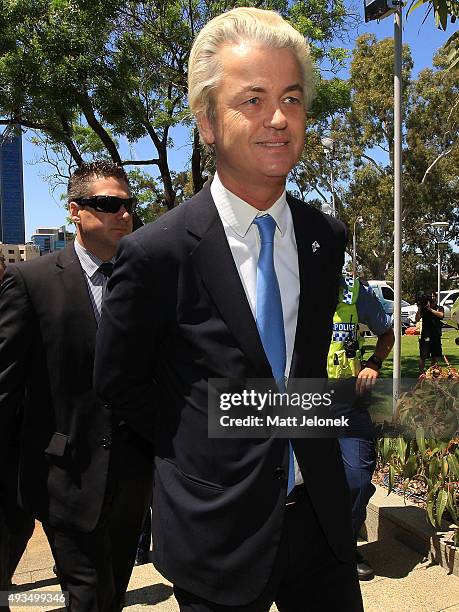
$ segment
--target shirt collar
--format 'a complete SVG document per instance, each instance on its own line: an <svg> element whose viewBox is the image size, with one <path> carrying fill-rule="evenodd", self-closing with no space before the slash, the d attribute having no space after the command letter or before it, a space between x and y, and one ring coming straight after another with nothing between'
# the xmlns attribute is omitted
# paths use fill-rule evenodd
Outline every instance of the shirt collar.
<svg viewBox="0 0 459 612"><path fill-rule="evenodd" d="M74 247L79 260L82 267L87 276L92 279L92 278L98 271L99 266L103 263L103 260L86 249L80 244L77 238L75 238L74 243ZM109 260L114 264L114 257Z"/></svg>
<svg viewBox="0 0 459 612"><path fill-rule="evenodd" d="M285 190L272 206L267 211L260 211L249 204L231 192L223 185L216 171L211 186L211 193L220 216L227 226L231 227L235 233L242 237L246 235L255 218L267 214L271 215L274 219L280 232L283 236L287 228L287 219L288 209Z"/></svg>

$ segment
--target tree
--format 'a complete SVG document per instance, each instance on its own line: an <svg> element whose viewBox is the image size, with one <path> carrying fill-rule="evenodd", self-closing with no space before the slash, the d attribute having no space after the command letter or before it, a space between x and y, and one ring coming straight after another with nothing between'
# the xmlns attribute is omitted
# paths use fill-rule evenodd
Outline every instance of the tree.
<svg viewBox="0 0 459 612"><path fill-rule="evenodd" d="M335 201L339 216L351 227L358 216L365 210L366 227L360 231L359 261L366 264L366 271L371 278L385 278L392 255L392 227L389 221L392 204L391 195L393 178L390 162L393 149L393 109L392 86L393 44L390 39L378 43L373 35L367 34L358 38L353 53L348 84L348 97L343 99L342 107L329 117L328 127L338 146L334 170L336 175L335 190ZM310 180L315 170L315 189L324 199L323 190L330 192L330 160L326 159L320 141L320 135L315 128L310 137L313 147L307 146L301 167ZM404 83L408 84L412 64L408 49L405 45L403 54ZM311 150L314 162L311 168ZM319 124L322 134L325 127Z"/></svg>
<svg viewBox="0 0 459 612"><path fill-rule="evenodd" d="M363 214L364 222L358 229L357 260L363 274L369 278L392 278L393 246L393 85L392 81L393 43L391 39L377 41L371 34L358 37L353 54L348 82L350 107L331 116L328 126L338 145L334 166L336 199L339 216L352 228L356 219ZM457 241L459 233L459 182L457 176L459 145L458 84L452 72L447 70L444 50L437 54L433 68L422 71L416 80L411 79L412 62L407 45L403 50L404 109L403 124L404 141L403 160L403 247L402 284L405 298L412 300L417 290L435 285L436 246L428 225L433 221L446 221L450 222L449 239ZM325 159L318 133L311 127L303 162L294 175L303 194L313 190L325 201L324 191L330 192L330 162ZM457 259L449 246L443 257L446 279L458 274Z"/></svg>
<svg viewBox="0 0 459 612"><path fill-rule="evenodd" d="M93 135L111 159L126 166L134 165L154 168L158 171L165 204L170 209L176 202L174 179L169 167L168 152L173 143L170 136L172 127L181 124L190 130L190 168L194 193L202 187L209 161L199 142L199 135L190 118L187 103L187 61L194 36L210 18L239 4L273 8L289 19L311 40L314 57L333 71L346 54L342 49L331 46L335 35L345 35L349 18L342 0L272 0L265 2L246 0L231 1L187 0L3 0L3 10L0 15L0 116L5 117L0 123L12 123L37 131L42 142L47 145L47 158L53 161L58 179L74 165L79 165L95 151L102 153L97 142L92 150L86 146ZM125 157L123 142L135 143L146 138L153 152L145 159ZM327 90L319 84L321 107L327 106ZM89 130L83 143L80 137L85 130Z"/></svg>

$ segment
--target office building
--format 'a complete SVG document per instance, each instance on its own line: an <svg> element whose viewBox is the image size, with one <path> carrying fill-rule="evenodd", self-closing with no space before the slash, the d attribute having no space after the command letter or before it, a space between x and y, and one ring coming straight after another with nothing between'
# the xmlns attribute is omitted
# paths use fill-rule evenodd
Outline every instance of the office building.
<svg viewBox="0 0 459 612"><path fill-rule="evenodd" d="M6 265L13 263L18 263L22 261L28 261L40 257L40 250L38 246L32 243L20 244L8 244L0 243L0 255L3 255Z"/></svg>
<svg viewBox="0 0 459 612"><path fill-rule="evenodd" d="M16 134L9 125L0 136L0 242L19 245L25 243L24 195L23 182L22 135Z"/></svg>
<svg viewBox="0 0 459 612"><path fill-rule="evenodd" d="M61 226L60 228L37 228L35 232L31 237L32 242L39 247L41 255L65 248L66 244L74 238L74 235L66 230L65 226Z"/></svg>

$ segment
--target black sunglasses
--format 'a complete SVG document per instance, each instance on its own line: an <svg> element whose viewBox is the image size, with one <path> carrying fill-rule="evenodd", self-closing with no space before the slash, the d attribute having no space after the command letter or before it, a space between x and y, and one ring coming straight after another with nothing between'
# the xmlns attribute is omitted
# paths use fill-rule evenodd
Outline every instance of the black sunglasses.
<svg viewBox="0 0 459 612"><path fill-rule="evenodd" d="M123 205L127 213L131 214L137 202L135 197L123 198L115 196L103 195L97 195L89 198L75 198L72 200L81 206L89 206L99 212L110 213L117 213Z"/></svg>

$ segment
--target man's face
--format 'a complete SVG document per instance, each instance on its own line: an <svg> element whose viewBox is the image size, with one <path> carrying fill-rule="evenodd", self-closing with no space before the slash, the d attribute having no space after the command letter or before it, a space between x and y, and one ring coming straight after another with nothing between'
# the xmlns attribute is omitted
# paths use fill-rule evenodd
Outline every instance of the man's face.
<svg viewBox="0 0 459 612"><path fill-rule="evenodd" d="M265 189L267 184L284 184L286 176L299 159L304 145L305 121L301 70L293 53L287 49L269 49L249 40L240 44L226 45L219 51L223 69L223 77L214 95L216 117L212 123L207 117L200 117L201 132L207 144L215 144L218 174L227 188L250 185L255 189L259 186Z"/></svg>
<svg viewBox="0 0 459 612"><path fill-rule="evenodd" d="M72 219L76 224L78 236L83 245L89 250L103 259L110 259L113 255L121 238L132 231L132 215L128 214L123 205L117 213L99 212L89 206L80 206L71 201L70 208ZM86 198L98 195L109 195L124 198L129 198L130 194L128 186L124 180L112 177L95 178L89 185Z"/></svg>

